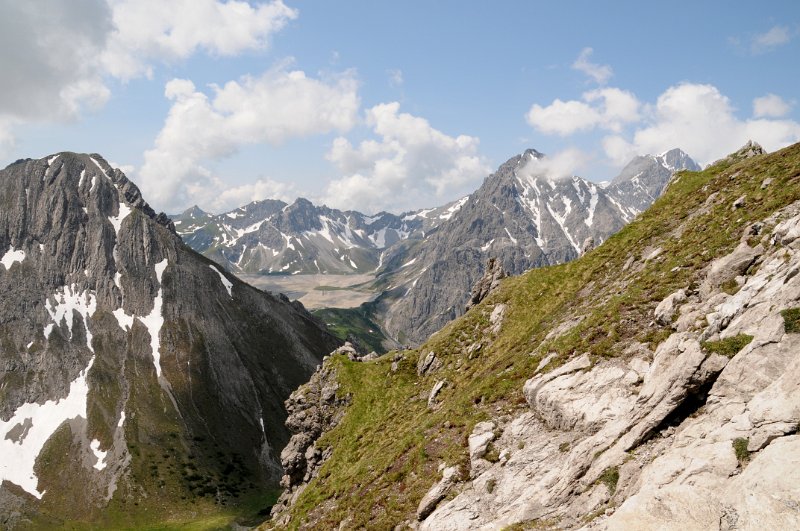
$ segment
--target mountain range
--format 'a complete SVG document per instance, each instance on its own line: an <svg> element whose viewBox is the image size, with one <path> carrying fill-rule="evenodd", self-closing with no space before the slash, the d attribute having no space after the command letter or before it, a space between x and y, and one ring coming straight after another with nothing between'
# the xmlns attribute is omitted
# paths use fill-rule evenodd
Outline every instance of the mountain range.
<svg viewBox="0 0 800 531"><path fill-rule="evenodd" d="M194 207L173 218L178 232L190 246L235 273L256 273L276 275L315 273L375 273L375 279L370 288L378 295L362 309L383 328L385 334L399 344L418 345L447 322L462 314L471 286L483 275L487 258L495 256L506 272L515 275L534 267L563 263L579 256L585 244L599 245L657 199L673 172L685 169L700 170L699 166L679 148L658 155L635 157L606 188L579 177L550 179L539 164L545 156L531 148L500 166L475 193L444 206L396 215L383 212L374 216L316 206L303 198L290 205L276 200L259 201L214 217Z"/></svg>

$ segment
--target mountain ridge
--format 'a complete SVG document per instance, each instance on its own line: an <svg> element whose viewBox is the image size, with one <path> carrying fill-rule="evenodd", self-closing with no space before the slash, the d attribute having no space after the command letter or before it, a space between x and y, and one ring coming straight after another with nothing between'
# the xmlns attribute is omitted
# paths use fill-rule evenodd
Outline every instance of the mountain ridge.
<svg viewBox="0 0 800 531"><path fill-rule="evenodd" d="M39 160L23 160L0 171L0 317L0 378L0 455L0 512L3 526L57 526L80 521L116 527L113 515L128 514L132 522L146 523L161 516L217 511L221 503L239 504L244 497L276 484L280 477L278 450L288 438L283 400L312 373L324 354L339 344L298 303L254 289L187 247L179 238L169 217L153 212L133 183L99 156L64 152Z"/></svg>
<svg viewBox="0 0 800 531"><path fill-rule="evenodd" d="M269 274L337 273L346 274L357 272L376 274L370 288L380 295L360 308L382 326L387 336L402 344L416 345L462 312L472 285L482 276L486 259L496 257L508 273L518 274L532 267L564 262L576 258L587 243L599 244L633 218L659 194L676 168L700 168L677 147L660 155L635 158L607 188L576 176L558 179L549 178L536 165L545 155L531 148L503 163L473 194L441 207L397 215L382 212L371 217L354 211L342 211L315 206L303 198L290 205L277 201L272 211L247 218L249 205L217 216L205 215L199 223L192 223L192 209L175 218L181 236L196 249L239 274L253 271L246 254L260 253L256 271ZM286 209L293 211L295 222L287 221ZM234 233L249 224L248 234Z"/></svg>

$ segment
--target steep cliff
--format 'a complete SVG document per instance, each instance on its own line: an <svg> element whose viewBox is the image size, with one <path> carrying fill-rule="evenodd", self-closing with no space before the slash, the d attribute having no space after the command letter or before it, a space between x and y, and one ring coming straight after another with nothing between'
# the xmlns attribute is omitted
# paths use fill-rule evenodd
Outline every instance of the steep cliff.
<svg viewBox="0 0 800 531"><path fill-rule="evenodd" d="M123 514L126 525L191 514L239 503L244 496L276 486L281 474L279 451L289 438L283 401L310 376L323 356L338 344L301 306L248 286L182 244L167 216L154 214L132 182L97 155L62 153L44 159L18 161L0 172L0 468L0 527L65 525L71 522L93 522L113 527Z"/></svg>

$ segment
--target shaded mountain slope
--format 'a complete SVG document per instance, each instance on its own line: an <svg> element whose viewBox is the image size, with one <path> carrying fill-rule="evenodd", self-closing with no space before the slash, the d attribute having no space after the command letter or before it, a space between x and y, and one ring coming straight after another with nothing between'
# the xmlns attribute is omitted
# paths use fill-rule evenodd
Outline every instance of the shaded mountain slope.
<svg viewBox="0 0 800 531"><path fill-rule="evenodd" d="M280 474L277 451L288 439L283 402L294 387L307 380L323 355L338 344L301 306L252 288L182 244L167 216L154 214L133 183L98 156L62 153L45 159L19 161L0 172L0 383L0 510L2 526L59 526L69 522L92 522L111 527L209 512L275 485Z"/></svg>

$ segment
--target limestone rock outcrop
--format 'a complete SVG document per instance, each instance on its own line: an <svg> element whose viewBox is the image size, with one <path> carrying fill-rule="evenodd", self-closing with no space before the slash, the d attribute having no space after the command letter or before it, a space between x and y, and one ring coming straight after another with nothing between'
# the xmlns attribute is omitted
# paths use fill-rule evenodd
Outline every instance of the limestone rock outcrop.
<svg viewBox="0 0 800 531"><path fill-rule="evenodd" d="M284 490L271 513L278 523L285 520L288 515L283 514L308 484L318 473L321 466L330 455L332 448L319 449L315 443L323 433L336 426L342 417L349 402L349 396L339 396L339 387L336 371L324 362L312 376L309 382L295 390L286 402L286 408L289 414L286 425L293 434L288 443L281 453L281 463L285 472L280 482ZM340 348L331 354L348 354Z"/></svg>
<svg viewBox="0 0 800 531"><path fill-rule="evenodd" d="M800 496L797 465L800 461L800 437L796 436L800 415L800 336L785 324L787 310L800 307L800 202L792 204L763 222L773 244L768 248L748 247L746 231L741 245L709 265L701 290L686 289L667 297L656 314L677 329L652 352L641 345L629 359L596 360L581 354L550 372L535 374L523 389L530 410L492 428L494 449L508 458L494 463L473 459L471 478L453 487L458 494L451 501L441 502L419 526L424 530L493 529L535 519L564 529L784 529L800 527ZM724 342L745 337L740 348L727 356L710 352L703 341ZM489 438L488 424L478 425L470 438L470 454ZM731 295L720 289L720 283L734 275L741 277L738 291ZM588 523L584 515L595 515Z"/></svg>

